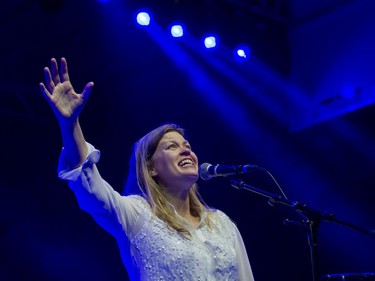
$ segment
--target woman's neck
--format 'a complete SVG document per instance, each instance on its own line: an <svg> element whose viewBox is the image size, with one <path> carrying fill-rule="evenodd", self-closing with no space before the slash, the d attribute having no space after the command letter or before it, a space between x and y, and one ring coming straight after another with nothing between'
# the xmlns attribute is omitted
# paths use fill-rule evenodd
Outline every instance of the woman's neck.
<svg viewBox="0 0 375 281"><path fill-rule="evenodd" d="M190 218L191 214L190 209L190 200L188 192L180 193L181 194L170 193L166 192L168 193L165 193L166 198L169 203L172 204L175 210L181 217L186 218Z"/></svg>

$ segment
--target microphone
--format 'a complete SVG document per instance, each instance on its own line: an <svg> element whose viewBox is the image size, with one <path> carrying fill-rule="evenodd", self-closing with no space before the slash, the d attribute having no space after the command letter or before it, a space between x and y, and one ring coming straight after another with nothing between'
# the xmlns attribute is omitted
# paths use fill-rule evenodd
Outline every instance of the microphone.
<svg viewBox="0 0 375 281"><path fill-rule="evenodd" d="M214 177L227 176L234 175L251 172L257 169L259 169L259 166L255 165L222 165L216 164L218 165L213 165L208 163L204 163L200 165L199 169L199 173L200 177L204 180L208 180Z"/></svg>

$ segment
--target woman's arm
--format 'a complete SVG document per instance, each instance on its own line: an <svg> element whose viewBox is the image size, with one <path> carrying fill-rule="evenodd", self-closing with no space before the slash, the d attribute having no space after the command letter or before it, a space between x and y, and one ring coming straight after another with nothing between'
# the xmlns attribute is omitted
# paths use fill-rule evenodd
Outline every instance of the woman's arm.
<svg viewBox="0 0 375 281"><path fill-rule="evenodd" d="M70 81L68 70L67 62L65 58L61 58L60 69L55 58L52 58L50 67L44 67L45 83L40 83L40 88L52 109L57 119L60 129L64 148L60 156L59 165L59 177L68 181L75 194L81 208L91 214L100 225L108 231L117 237L124 232L129 232L133 230L133 226L137 223L140 203L132 198L124 198L108 184L100 175L95 164L99 161L100 153L92 146L86 143L79 121L79 116L88 99L93 87L93 82L87 83L82 93L76 93Z"/></svg>
<svg viewBox="0 0 375 281"><path fill-rule="evenodd" d="M93 87L93 82L87 83L82 93L76 93L70 81L68 70L67 62L65 58L61 59L60 69L58 69L58 64L55 58L52 58L50 68L44 67L45 84L40 83L40 87L41 91L46 98L54 113L58 121L62 137L66 157L66 161L70 168L74 169L82 164L86 157L88 152L87 147L83 133L79 123L79 116L88 99Z"/></svg>

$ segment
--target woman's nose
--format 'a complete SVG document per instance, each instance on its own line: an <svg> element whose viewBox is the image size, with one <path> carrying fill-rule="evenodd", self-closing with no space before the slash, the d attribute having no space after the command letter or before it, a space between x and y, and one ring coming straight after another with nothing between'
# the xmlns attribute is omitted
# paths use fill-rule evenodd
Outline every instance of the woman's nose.
<svg viewBox="0 0 375 281"><path fill-rule="evenodd" d="M180 154L185 155L189 155L191 153L191 149L187 147L182 147L180 151Z"/></svg>

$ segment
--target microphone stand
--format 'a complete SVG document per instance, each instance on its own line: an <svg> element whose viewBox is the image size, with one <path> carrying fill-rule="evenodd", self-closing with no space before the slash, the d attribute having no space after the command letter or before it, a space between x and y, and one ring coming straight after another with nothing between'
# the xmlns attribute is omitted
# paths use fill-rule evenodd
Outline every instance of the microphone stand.
<svg viewBox="0 0 375 281"><path fill-rule="evenodd" d="M334 214L320 211L310 207L306 204L300 203L296 201L293 201L283 197L278 194L274 194L249 185L241 180L235 179L230 179L231 186L232 186L238 189L244 189L265 197L269 199L268 202L270 206L283 205L291 208L300 214L304 219L301 223L288 220L285 220L285 223L290 223L304 226L306 230L310 254L312 274L312 281L318 281L317 254L316 256L317 242L317 233L320 222L323 221L333 222L344 226L367 235L375 239L375 231L368 230L336 218Z"/></svg>

